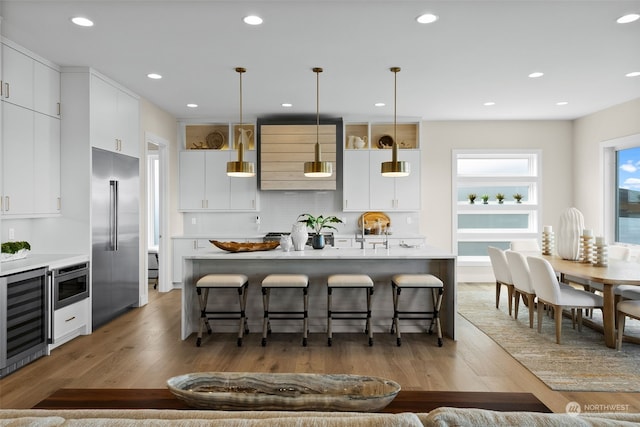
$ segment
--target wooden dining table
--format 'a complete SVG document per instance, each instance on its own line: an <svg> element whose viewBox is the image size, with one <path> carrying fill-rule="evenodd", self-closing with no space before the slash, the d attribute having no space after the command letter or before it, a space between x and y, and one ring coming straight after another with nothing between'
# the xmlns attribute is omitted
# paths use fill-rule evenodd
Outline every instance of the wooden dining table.
<svg viewBox="0 0 640 427"><path fill-rule="evenodd" d="M615 322L615 288L619 285L629 285L640 286L640 263L610 259L607 266L598 266L588 263L563 259L556 255L543 255L542 257L550 262L553 268L560 276L562 282L566 276L576 277L587 282L595 282L603 284L603 329L605 344L611 348L615 348L616 327Z"/></svg>

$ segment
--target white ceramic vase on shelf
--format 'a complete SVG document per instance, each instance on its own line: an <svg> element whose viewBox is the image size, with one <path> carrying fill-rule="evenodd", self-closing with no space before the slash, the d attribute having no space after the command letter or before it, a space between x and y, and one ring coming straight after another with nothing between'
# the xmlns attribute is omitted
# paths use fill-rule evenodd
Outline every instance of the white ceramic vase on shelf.
<svg viewBox="0 0 640 427"><path fill-rule="evenodd" d="M294 223L292 227L291 236L292 241L293 245L295 251L304 251L306 243L308 238L308 234L307 229L305 223Z"/></svg>
<svg viewBox="0 0 640 427"><path fill-rule="evenodd" d="M564 259L576 261L580 259L581 251L581 238L584 227L584 218L582 213L576 208L569 208L561 214L556 242L558 255Z"/></svg>

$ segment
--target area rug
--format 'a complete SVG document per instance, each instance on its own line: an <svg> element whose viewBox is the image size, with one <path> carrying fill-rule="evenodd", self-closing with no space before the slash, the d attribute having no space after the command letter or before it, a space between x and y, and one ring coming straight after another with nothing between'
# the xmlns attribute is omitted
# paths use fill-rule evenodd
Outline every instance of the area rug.
<svg viewBox="0 0 640 427"><path fill-rule="evenodd" d="M502 292L499 310L495 306L495 284L460 284L458 291L458 312L492 339L513 357L553 390L564 391L640 392L640 345L624 342L621 351L605 347L603 334L583 326L582 332L572 329L570 318L564 318L562 328L562 342L559 346L555 341L555 327L553 319L544 315L542 333L537 333L537 313L534 319L534 329L529 329L528 308L521 303L517 321L509 315L505 287ZM640 322L628 319L624 332L640 337ZM593 321L601 323L600 311L595 311Z"/></svg>

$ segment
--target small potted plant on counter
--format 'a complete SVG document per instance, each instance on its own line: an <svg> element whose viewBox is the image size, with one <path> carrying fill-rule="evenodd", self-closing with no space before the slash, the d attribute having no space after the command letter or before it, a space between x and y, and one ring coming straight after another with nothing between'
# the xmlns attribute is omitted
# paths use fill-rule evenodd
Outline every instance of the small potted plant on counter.
<svg viewBox="0 0 640 427"><path fill-rule="evenodd" d="M513 195L513 197L516 201L516 203L520 204L523 197L520 193L517 193Z"/></svg>
<svg viewBox="0 0 640 427"><path fill-rule="evenodd" d="M477 197L475 193L471 193L467 195L470 204L474 204L475 202L476 197Z"/></svg>
<svg viewBox="0 0 640 427"><path fill-rule="evenodd" d="M503 204L504 198L505 198L504 194L500 193L497 193L496 196L496 198L499 204Z"/></svg>
<svg viewBox="0 0 640 427"><path fill-rule="evenodd" d="M483 204L488 204L489 195L485 194L481 196L482 200L483 200Z"/></svg>
<svg viewBox="0 0 640 427"><path fill-rule="evenodd" d="M312 247L315 249L323 249L325 244L324 237L321 233L323 229L331 229L338 230L334 226L329 224L336 223L342 223L341 219L335 216L326 216L320 215L316 217L306 213L298 216L298 222L306 223L306 226L312 230Z"/></svg>

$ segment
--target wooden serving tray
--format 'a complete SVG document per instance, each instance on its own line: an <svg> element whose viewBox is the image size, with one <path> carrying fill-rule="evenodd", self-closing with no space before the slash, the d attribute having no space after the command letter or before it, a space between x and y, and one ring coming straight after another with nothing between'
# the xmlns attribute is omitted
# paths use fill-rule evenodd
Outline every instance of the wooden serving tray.
<svg viewBox="0 0 640 427"><path fill-rule="evenodd" d="M223 242L215 240L209 240L213 245L223 250L231 252L240 252L261 251L265 251L275 249L279 245L279 241L263 242L235 242L233 241Z"/></svg>
<svg viewBox="0 0 640 427"><path fill-rule="evenodd" d="M373 211L369 212L364 212L358 219L358 226L360 230L363 225L363 219L365 228L372 228L379 218L383 227L385 227L391 223L389 216L383 212L378 212Z"/></svg>

